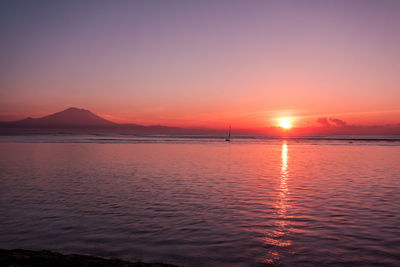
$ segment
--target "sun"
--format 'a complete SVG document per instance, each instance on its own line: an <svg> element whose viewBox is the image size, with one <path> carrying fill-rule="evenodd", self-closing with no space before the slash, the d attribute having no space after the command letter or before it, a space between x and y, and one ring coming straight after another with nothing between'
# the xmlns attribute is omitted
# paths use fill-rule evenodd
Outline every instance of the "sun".
<svg viewBox="0 0 400 267"><path fill-rule="evenodd" d="M284 129L290 129L292 127L292 123L290 118L280 118L279 121L279 126Z"/></svg>

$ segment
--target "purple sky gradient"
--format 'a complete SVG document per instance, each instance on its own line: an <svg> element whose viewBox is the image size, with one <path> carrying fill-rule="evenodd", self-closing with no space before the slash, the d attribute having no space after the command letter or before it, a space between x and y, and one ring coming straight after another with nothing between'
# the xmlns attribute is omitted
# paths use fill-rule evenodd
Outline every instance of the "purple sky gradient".
<svg viewBox="0 0 400 267"><path fill-rule="evenodd" d="M317 117L332 116L357 124L400 123L400 1L361 1L37 1L2 1L0 11L0 119L14 119L28 116L41 116L71 106L83 107L120 122L159 123L168 125L211 126L233 123L244 126L266 126L274 123L275 118L286 115L296 118L298 124L311 124Z"/></svg>

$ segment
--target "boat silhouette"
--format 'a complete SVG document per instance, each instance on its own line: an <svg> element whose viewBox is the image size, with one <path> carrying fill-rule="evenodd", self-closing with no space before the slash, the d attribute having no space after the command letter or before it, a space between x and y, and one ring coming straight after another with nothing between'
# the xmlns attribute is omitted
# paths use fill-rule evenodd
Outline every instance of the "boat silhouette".
<svg viewBox="0 0 400 267"><path fill-rule="evenodd" d="M229 130L228 137L224 140L227 141L228 141L228 142L232 140L230 140L231 138L231 125L229 126Z"/></svg>

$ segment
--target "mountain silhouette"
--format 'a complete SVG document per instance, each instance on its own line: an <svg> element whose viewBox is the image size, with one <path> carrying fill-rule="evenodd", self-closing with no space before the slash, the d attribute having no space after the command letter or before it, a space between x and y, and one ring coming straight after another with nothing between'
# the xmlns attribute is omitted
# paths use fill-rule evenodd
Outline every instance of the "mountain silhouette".
<svg viewBox="0 0 400 267"><path fill-rule="evenodd" d="M23 127L42 127L47 128L51 127L64 128L97 127L110 127L118 125L113 122L107 120L100 117L88 110L72 107L65 110L46 116L39 118L27 118L22 120L16 121L12 123L16 126Z"/></svg>
<svg viewBox="0 0 400 267"><path fill-rule="evenodd" d="M0 133L23 133L36 132L43 133L66 132L92 132L104 132L123 133L146 134L177 134L199 132L204 132L204 130L189 129L159 125L154 125L146 126L132 123L126 124L119 124L105 119L93 113L89 110L72 107L62 111L39 118L28 118L16 121L0 122Z"/></svg>

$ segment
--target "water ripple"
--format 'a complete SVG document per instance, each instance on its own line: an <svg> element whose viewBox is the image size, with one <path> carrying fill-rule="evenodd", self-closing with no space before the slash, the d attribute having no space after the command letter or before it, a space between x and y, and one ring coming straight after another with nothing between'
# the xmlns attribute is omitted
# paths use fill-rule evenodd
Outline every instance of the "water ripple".
<svg viewBox="0 0 400 267"><path fill-rule="evenodd" d="M200 142L192 141L172 145L158 142L142 144L54 143L40 143L0 142L0 149L0 247L5 248L48 249L69 253L83 253L145 261L161 261L192 266L258 266L277 264L292 266L315 265L400 265L400 153L399 146L361 145L336 142L321 144L284 140L223 144L205 139Z"/></svg>

